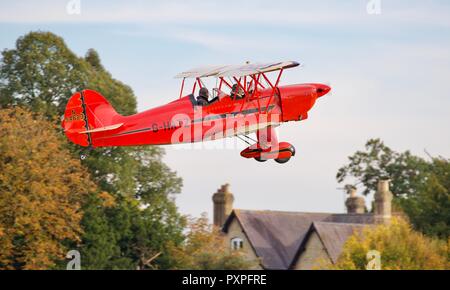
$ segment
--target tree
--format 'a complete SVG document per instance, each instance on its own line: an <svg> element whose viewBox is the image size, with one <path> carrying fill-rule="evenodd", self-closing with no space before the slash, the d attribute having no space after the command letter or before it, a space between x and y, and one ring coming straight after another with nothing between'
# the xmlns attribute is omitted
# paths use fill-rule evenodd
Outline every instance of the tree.
<svg viewBox="0 0 450 290"><path fill-rule="evenodd" d="M80 251L82 259L82 269L135 269L160 268L165 269L171 266L173 257L168 254L167 247L168 243L179 244L184 240L182 231L185 225L184 218L176 214L176 208L172 203L166 206L167 199L152 200L152 205L144 208L139 201L131 197L121 196L115 198L105 192L99 195L89 195L83 206L84 215L81 223L84 233L81 243L71 243L69 248L76 248ZM64 262L61 267L65 266Z"/></svg>
<svg viewBox="0 0 450 290"><path fill-rule="evenodd" d="M72 243L70 248L76 248L80 251L82 260L81 268L85 270L96 269L133 269L133 260L122 256L120 248L118 244L118 237L121 233L116 230L111 224L110 217L106 212L117 205L116 201L112 196L103 194L104 195L89 195L85 201L82 209L84 214L81 223L84 232L81 243Z"/></svg>
<svg viewBox="0 0 450 290"><path fill-rule="evenodd" d="M419 190L413 195L408 198L402 199L398 202L416 229L430 236L435 236L446 240L450 235L450 163L448 159L440 157L438 158L433 158L430 164L430 171L426 183L423 188Z"/></svg>
<svg viewBox="0 0 450 290"><path fill-rule="evenodd" d="M364 186L363 194L366 195L376 192L378 180L383 179L391 179L391 188L394 195L398 197L403 197L410 196L414 194L425 185L427 173L429 172L429 164L423 159L413 155L408 151L401 153L397 153L384 144L380 139L371 139L365 144L366 151L358 151L348 158L350 163L340 168L336 176L338 182L341 183L351 177L355 178L357 183Z"/></svg>
<svg viewBox="0 0 450 290"><path fill-rule="evenodd" d="M48 117L61 116L63 111L62 104L67 102L68 98L77 90L81 89L87 80L86 67L66 46L63 39L47 32L32 32L16 40L16 49L4 50L2 53L3 58L0 67L0 81L3 93L8 99L9 103L2 103L3 106L20 104L29 106L33 111L38 111L43 113Z"/></svg>
<svg viewBox="0 0 450 290"><path fill-rule="evenodd" d="M55 265L55 260L64 258L65 254L64 242L68 240L77 242L81 240L82 230L80 223L82 216L80 210L83 198L89 193L96 190L95 184L90 180L87 172L81 165L78 159L74 159L54 130L54 126L39 114L35 115L28 111L18 107L13 109L0 109L0 230L0 268L17 269L45 269Z"/></svg>
<svg viewBox="0 0 450 290"><path fill-rule="evenodd" d="M104 68L101 62L99 54L93 49L92 48L88 50L85 56L85 60L97 71L104 71Z"/></svg>
<svg viewBox="0 0 450 290"><path fill-rule="evenodd" d="M400 219L394 219L390 225L379 225L375 227L369 227L359 232L355 232L346 242L342 253L333 269L352 270L362 270L366 269L368 252L374 250L380 252L381 264L381 268L385 270L446 270L450 269L449 255L450 253L450 240L447 242L429 238L413 230L411 226L405 221Z"/></svg>
<svg viewBox="0 0 450 290"><path fill-rule="evenodd" d="M167 248L168 244L172 243L177 245L181 243L183 239L183 231L185 224L184 218L174 214L176 208L172 203L168 205L165 198L160 199L156 198L151 205L143 208L135 202L129 202L127 205L131 214L129 215L128 230L129 235L123 235L120 240L121 248L122 252L136 261L135 268L141 269L152 268L167 269L171 265L173 257L168 253ZM118 221L122 219L114 219Z"/></svg>
<svg viewBox="0 0 450 290"><path fill-rule="evenodd" d="M5 50L1 53L3 57L0 64L0 93L2 97L1 106L6 107L19 104L27 106L34 112L41 112L58 124L64 112L67 101L74 92L88 88L101 92L111 103L118 112L125 115L136 113L136 99L130 87L115 79L103 68L98 53L91 48L88 52L85 59L78 57L68 49L63 39L49 32L31 32L17 40L15 49ZM164 150L158 147L132 148L98 148L93 152L85 163L93 177L102 190L113 193L129 195L137 195L136 189L140 186L136 183L136 177L149 164L147 160L151 160L154 172L163 178L164 182L155 182L152 176L140 176L141 183L154 184L167 193L179 192L181 185L181 179L177 177L175 173L162 163L161 158L164 154ZM72 150L77 151L78 147L72 146Z"/></svg>
<svg viewBox="0 0 450 290"><path fill-rule="evenodd" d="M84 258L83 267L100 269L121 268L136 268L139 258L138 248L128 248L125 242L133 239L143 232L145 237L156 241L150 245L161 251L161 245L169 240L180 241L180 234L183 229L183 218L177 211L172 195L181 191L182 180L162 160L164 149L154 146L137 147L96 148L82 164L87 168L93 180L101 191L108 192L115 199L116 205L106 208L101 205L103 201L96 196L88 197L82 208L86 215L81 221L84 233L81 245L70 244L73 246L80 246ZM130 87L115 79L111 75L103 66L97 52L91 48L84 58L77 57L66 45L63 39L49 32L30 32L17 40L15 49L3 50L0 65L0 107L5 108L17 105L25 106L34 112L40 112L57 125L56 129L63 136L59 123L68 99L76 91L88 88L101 92L111 103L120 114L128 115L136 113L136 98ZM165 214L162 224L150 232L141 231L139 227L148 226L156 210ZM170 259L164 254L153 262L164 268ZM67 147L76 155L81 148L67 143ZM160 203L148 203L157 199ZM142 211L143 205L149 209ZM123 217L127 218L123 222L119 221Z"/></svg>
<svg viewBox="0 0 450 290"><path fill-rule="evenodd" d="M364 194L375 193L378 180L382 178L387 178L391 180L391 190L395 196L394 201L395 207L407 214L415 229L429 235L447 239L450 234L450 165L449 160L441 157L433 158L429 161L413 155L408 151L401 153L395 152L387 146L379 139L372 139L367 142L365 151L358 151L349 158L349 163L338 170L337 177L338 182L343 182L350 178L354 178L360 184L364 185Z"/></svg>
<svg viewBox="0 0 450 290"><path fill-rule="evenodd" d="M240 270L251 269L258 265L257 261L252 260L245 256L245 254L239 251L231 251L225 244L223 237L218 229L211 226L205 214L200 219L191 219L188 227L188 231L186 235L186 239L183 244L179 246L171 245L169 247L170 256L176 258L173 265L173 269L208 270Z"/></svg>

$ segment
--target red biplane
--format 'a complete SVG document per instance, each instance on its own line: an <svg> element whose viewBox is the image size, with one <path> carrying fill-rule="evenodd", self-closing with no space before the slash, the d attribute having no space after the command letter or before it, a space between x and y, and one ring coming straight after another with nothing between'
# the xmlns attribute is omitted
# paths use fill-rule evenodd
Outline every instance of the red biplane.
<svg viewBox="0 0 450 290"><path fill-rule="evenodd" d="M286 62L205 67L190 70L177 75L182 81L179 99L162 106L129 116L123 116L117 113L107 100L97 92L90 90L85 90L76 93L69 99L62 124L66 135L72 142L89 148L113 146L160 145L197 142L235 136L251 145L240 153L244 158L253 158L261 162L272 159L279 163L286 163L295 153L294 147L286 142L278 142L274 128L284 122L304 120L308 118L308 112L315 103L316 99L328 93L330 89L328 85L311 83L280 86L280 80L284 70L298 66L298 62ZM204 78L216 77L216 86L210 93L204 83ZM191 91L187 95L183 94L188 79L193 79ZM247 135L256 132L256 141ZM82 154L80 158L84 159L86 155Z"/></svg>

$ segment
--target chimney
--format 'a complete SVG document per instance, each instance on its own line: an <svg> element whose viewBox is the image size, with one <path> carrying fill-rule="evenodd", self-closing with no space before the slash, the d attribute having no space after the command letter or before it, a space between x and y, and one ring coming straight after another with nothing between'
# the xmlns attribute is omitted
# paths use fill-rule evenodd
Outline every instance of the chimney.
<svg viewBox="0 0 450 290"><path fill-rule="evenodd" d="M234 198L233 194L229 190L229 184L225 184L214 194L212 198L214 206L213 209L213 221L214 225L218 227L222 227L225 221L232 211Z"/></svg>
<svg viewBox="0 0 450 290"><path fill-rule="evenodd" d="M362 214L366 212L365 201L363 197L359 196L357 196L357 191L356 187L352 186L348 186L348 188L347 192L349 196L346 201L345 204L347 208L347 213L350 214Z"/></svg>
<svg viewBox="0 0 450 290"><path fill-rule="evenodd" d="M390 180L383 179L379 181L377 191L374 196L375 201L374 205L374 209L375 219L376 223L382 223L386 224L389 223L392 215L392 203L393 195L389 188L389 184Z"/></svg>

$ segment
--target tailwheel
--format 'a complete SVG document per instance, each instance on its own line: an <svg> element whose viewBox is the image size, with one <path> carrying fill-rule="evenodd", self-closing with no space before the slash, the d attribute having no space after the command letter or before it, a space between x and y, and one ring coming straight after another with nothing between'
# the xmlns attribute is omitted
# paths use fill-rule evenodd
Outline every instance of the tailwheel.
<svg viewBox="0 0 450 290"><path fill-rule="evenodd" d="M280 158L274 159L277 163L282 164L286 163L292 158L290 157L286 158Z"/></svg>
<svg viewBox="0 0 450 290"><path fill-rule="evenodd" d="M80 160L85 160L88 156L89 152L93 150L93 148L94 147L90 146L84 150L80 153Z"/></svg>

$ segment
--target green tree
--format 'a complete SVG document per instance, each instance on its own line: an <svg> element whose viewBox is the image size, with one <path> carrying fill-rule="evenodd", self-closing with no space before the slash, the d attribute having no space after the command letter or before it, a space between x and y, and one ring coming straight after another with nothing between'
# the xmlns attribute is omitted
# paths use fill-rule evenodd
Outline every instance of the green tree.
<svg viewBox="0 0 450 290"><path fill-rule="evenodd" d="M93 49L92 48L88 50L85 56L85 60L97 71L105 71L103 66L101 63L100 57L98 53Z"/></svg>
<svg viewBox="0 0 450 290"><path fill-rule="evenodd" d="M409 224L403 220L399 219L394 219L390 225L379 225L375 227L367 227L363 231L355 232L347 241L344 246L343 251L336 264L331 267L332 269L351 270L365 270L368 263L367 252L375 250L380 253L381 263L381 268L385 270L446 270L450 269L449 255L450 253L450 242L429 238L413 230Z"/></svg>
<svg viewBox="0 0 450 290"><path fill-rule="evenodd" d="M408 198L400 199L398 202L411 221L415 228L428 235L439 237L446 240L450 235L450 164L449 159L441 158L433 158L430 164L430 171L424 187Z"/></svg>
<svg viewBox="0 0 450 290"><path fill-rule="evenodd" d="M84 231L81 244L72 243L71 247L76 248L80 251L82 259L82 269L88 270L91 269L133 269L133 260L122 256L118 242L118 238L121 233L116 230L111 224L110 216L108 214L109 209L116 206L115 199L107 194L102 195L91 195L85 200L83 208L83 217L81 224ZM114 201L107 201L112 199Z"/></svg>
<svg viewBox="0 0 450 290"><path fill-rule="evenodd" d="M34 111L38 111L44 113L47 117L52 118L56 116L61 116L63 111L63 105L74 92L82 88L87 80L86 71L86 67L66 46L63 39L47 32L32 32L16 40L16 49L4 50L2 53L3 58L0 66L0 79L2 94L6 96L8 103L2 102L3 106L19 104L27 105Z"/></svg>
<svg viewBox="0 0 450 290"><path fill-rule="evenodd" d="M133 262L133 269L144 269L148 268L155 269L167 269L172 263L174 258L168 252L167 247L168 243L179 244L183 241L183 231L185 224L185 220L176 214L176 208L173 203L168 203L167 198L154 198L150 206L143 207L141 203L125 197L126 201L120 203L120 207L112 208L109 213L111 219L111 223L116 231L121 253Z"/></svg>
<svg viewBox="0 0 450 290"><path fill-rule="evenodd" d="M364 186L363 194L367 195L376 191L378 180L383 179L391 179L391 188L394 195L398 197L405 197L415 194L417 190L421 189L426 182L426 178L429 171L429 164L423 159L413 155L408 151L401 153L397 153L387 146L379 139L370 139L365 146L366 151L358 151L348 158L350 162L339 169L336 177L339 184L350 178L356 179L356 183Z"/></svg>
<svg viewBox="0 0 450 290"><path fill-rule="evenodd" d="M375 192L378 180L383 177L391 180L391 190L395 196L394 205L407 214L414 227L424 233L446 239L450 236L450 169L449 160L444 158L433 158L429 161L413 155L408 151L400 153L394 151L383 143L380 139L372 139L367 142L365 151L358 151L349 158L349 163L338 170L336 177L339 183L346 182L351 178L358 184L363 184L365 195Z"/></svg>
<svg viewBox="0 0 450 290"><path fill-rule="evenodd" d="M56 260L64 258L66 249L63 244L67 241L80 242L83 233L80 223L82 216L80 210L85 196L96 191L95 184L91 181L87 172L81 165L79 160L74 158L54 129L54 125L43 118L40 114L34 115L30 112L18 107L13 109L0 109L0 253L0 268L15 269L45 269L54 266Z"/></svg>

